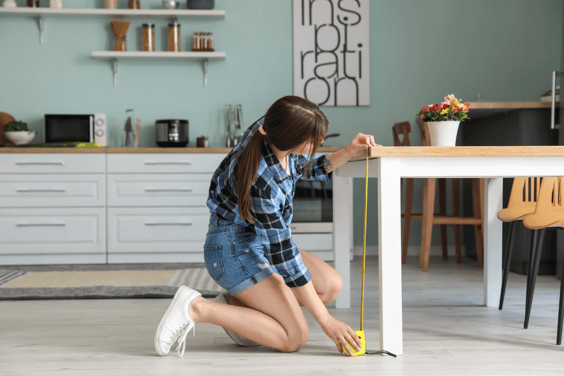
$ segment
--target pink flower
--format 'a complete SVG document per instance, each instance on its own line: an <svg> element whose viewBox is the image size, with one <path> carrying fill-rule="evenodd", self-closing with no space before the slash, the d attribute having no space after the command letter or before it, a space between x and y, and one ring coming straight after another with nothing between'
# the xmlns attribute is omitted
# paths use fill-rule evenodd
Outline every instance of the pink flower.
<svg viewBox="0 0 564 376"><path fill-rule="evenodd" d="M444 102L441 104L450 105L456 102L457 104L457 100L454 95L455 94L451 94L445 97L444 98Z"/></svg>

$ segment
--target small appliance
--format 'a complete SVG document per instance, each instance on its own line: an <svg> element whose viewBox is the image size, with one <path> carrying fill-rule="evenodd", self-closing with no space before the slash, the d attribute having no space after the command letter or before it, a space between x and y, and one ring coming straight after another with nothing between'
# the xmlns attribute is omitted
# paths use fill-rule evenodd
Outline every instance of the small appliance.
<svg viewBox="0 0 564 376"><path fill-rule="evenodd" d="M105 114L100 113L94 114L46 114L44 127L45 131L45 143L78 142L98 143L107 146L107 118Z"/></svg>
<svg viewBox="0 0 564 376"><path fill-rule="evenodd" d="M156 121L156 142L159 147L184 147L188 144L189 140L188 130L189 124L188 120L180 119L165 119Z"/></svg>

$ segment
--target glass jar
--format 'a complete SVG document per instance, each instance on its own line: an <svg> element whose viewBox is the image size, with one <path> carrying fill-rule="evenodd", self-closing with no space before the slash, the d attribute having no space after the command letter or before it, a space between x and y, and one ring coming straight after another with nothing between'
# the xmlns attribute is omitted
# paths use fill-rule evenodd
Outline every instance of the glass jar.
<svg viewBox="0 0 564 376"><path fill-rule="evenodd" d="M140 0L128 0L128 8L131 9L141 9L140 2Z"/></svg>
<svg viewBox="0 0 564 376"><path fill-rule="evenodd" d="M28 7L40 7L40 0L27 0L27 3Z"/></svg>
<svg viewBox="0 0 564 376"><path fill-rule="evenodd" d="M59 8L59 9L63 8L63 0L50 0L50 8Z"/></svg>
<svg viewBox="0 0 564 376"><path fill-rule="evenodd" d="M117 0L105 0L105 8L108 9L117 9L118 7Z"/></svg>
<svg viewBox="0 0 564 376"><path fill-rule="evenodd" d="M144 51L150 52L154 52L155 50L155 24L151 23L147 23L149 24L143 24L142 32L143 50Z"/></svg>
<svg viewBox="0 0 564 376"><path fill-rule="evenodd" d="M180 27L181 25L175 22L168 25L169 26L168 33L169 47L169 51L174 52L179 52L180 50Z"/></svg>

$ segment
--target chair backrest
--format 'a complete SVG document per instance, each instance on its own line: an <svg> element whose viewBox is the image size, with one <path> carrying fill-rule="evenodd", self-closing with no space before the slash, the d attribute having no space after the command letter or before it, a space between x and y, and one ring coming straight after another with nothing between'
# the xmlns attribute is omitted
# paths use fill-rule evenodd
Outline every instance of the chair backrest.
<svg viewBox="0 0 564 376"><path fill-rule="evenodd" d="M555 226L564 227L564 177L544 177L541 184L535 212L525 218L523 223L530 228L541 228Z"/></svg>
<svg viewBox="0 0 564 376"><path fill-rule="evenodd" d="M411 146L409 137L409 133L411 132L410 122L406 121L405 122L395 123L392 128L394 141L394 146ZM404 136L400 139L400 135Z"/></svg>
<svg viewBox="0 0 564 376"><path fill-rule="evenodd" d="M548 177L543 179L540 190L539 199L537 203L537 210L543 211L558 212L562 213L564 215L564 177Z"/></svg>
<svg viewBox="0 0 564 376"><path fill-rule="evenodd" d="M418 123L421 137L421 142L422 146L431 146L430 135L426 123L418 119Z"/></svg>
<svg viewBox="0 0 564 376"><path fill-rule="evenodd" d="M497 217L504 222L511 222L517 220L523 220L528 215L535 212L540 190L541 182L542 178L538 177L519 177L514 179L508 205L507 207L499 211Z"/></svg>
<svg viewBox="0 0 564 376"><path fill-rule="evenodd" d="M524 177L519 178L515 178L513 182L512 188L509 201L509 207L516 206L528 205L537 203L541 185L542 178L538 177Z"/></svg>

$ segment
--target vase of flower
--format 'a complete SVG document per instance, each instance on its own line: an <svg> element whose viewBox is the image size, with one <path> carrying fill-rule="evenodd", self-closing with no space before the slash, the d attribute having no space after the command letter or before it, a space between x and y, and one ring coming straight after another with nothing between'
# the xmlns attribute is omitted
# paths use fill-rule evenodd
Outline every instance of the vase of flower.
<svg viewBox="0 0 564 376"><path fill-rule="evenodd" d="M425 123L429 132L431 146L456 146L456 139L460 123L468 118L468 110L471 103L461 101L452 94L444 97L444 102L423 107L417 115L419 119Z"/></svg>
<svg viewBox="0 0 564 376"><path fill-rule="evenodd" d="M425 122L430 136L431 146L456 146L456 140L459 127L461 121L434 121L430 122Z"/></svg>

